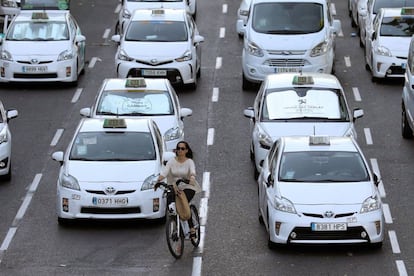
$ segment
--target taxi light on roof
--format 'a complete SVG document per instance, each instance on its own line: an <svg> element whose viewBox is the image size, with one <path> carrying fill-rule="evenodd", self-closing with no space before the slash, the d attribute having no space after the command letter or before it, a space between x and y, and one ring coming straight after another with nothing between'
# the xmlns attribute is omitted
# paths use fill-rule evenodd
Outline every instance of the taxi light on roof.
<svg viewBox="0 0 414 276"><path fill-rule="evenodd" d="M32 15L32 19L35 20L39 20L39 19L43 20L47 20L48 18L48 17L47 13L43 12L33 12Z"/></svg>
<svg viewBox="0 0 414 276"><path fill-rule="evenodd" d="M144 78L134 78L132 79L127 79L126 82L125 87L128 88L133 88L146 87L146 83Z"/></svg>
<svg viewBox="0 0 414 276"><path fill-rule="evenodd" d="M103 127L106 128L126 128L127 126L125 120L121 118L109 118L104 120L104 124Z"/></svg>
<svg viewBox="0 0 414 276"><path fill-rule="evenodd" d="M414 15L414 8L410 7L405 7L401 9L401 15Z"/></svg>
<svg viewBox="0 0 414 276"><path fill-rule="evenodd" d="M153 9L152 11L152 15L164 15L165 13L166 12L162 9Z"/></svg>
<svg viewBox="0 0 414 276"><path fill-rule="evenodd" d="M295 76L294 76L292 84L295 85L307 85L314 84L314 81L312 76L309 76L297 75Z"/></svg>
<svg viewBox="0 0 414 276"><path fill-rule="evenodd" d="M309 136L309 145L330 145L330 140L328 136Z"/></svg>

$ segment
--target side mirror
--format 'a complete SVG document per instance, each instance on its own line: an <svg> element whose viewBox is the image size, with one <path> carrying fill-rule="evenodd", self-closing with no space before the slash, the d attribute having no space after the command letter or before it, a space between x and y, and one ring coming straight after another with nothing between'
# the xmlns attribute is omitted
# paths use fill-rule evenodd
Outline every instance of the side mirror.
<svg viewBox="0 0 414 276"><path fill-rule="evenodd" d="M77 43L80 42L84 42L86 39L87 38L83 35L76 35L75 40Z"/></svg>
<svg viewBox="0 0 414 276"><path fill-rule="evenodd" d="M113 35L111 38L111 40L117 43L120 43L121 37L121 35L117 34L118 35Z"/></svg>
<svg viewBox="0 0 414 276"><path fill-rule="evenodd" d="M185 117L191 116L192 114L192 109L188 108L181 108L180 111L181 119Z"/></svg>
<svg viewBox="0 0 414 276"><path fill-rule="evenodd" d="M162 160L162 162L165 166L167 162L171 159L176 157L176 154L175 153L170 151L167 151L163 153Z"/></svg>
<svg viewBox="0 0 414 276"><path fill-rule="evenodd" d="M364 113L364 111L363 110L359 108L355 108L353 111L353 121L354 121L358 118L359 118L363 117Z"/></svg>
<svg viewBox="0 0 414 276"><path fill-rule="evenodd" d="M243 20L242 19L238 19L240 20L237 20L237 29L240 30L243 35L244 35L246 27L246 25L245 25Z"/></svg>
<svg viewBox="0 0 414 276"><path fill-rule="evenodd" d="M204 37L200 35L195 35L194 40L194 44L198 44L202 42L204 42Z"/></svg>
<svg viewBox="0 0 414 276"><path fill-rule="evenodd" d="M8 109L6 113L7 121L11 120L12 119L17 117L18 115L18 111L15 109Z"/></svg>
<svg viewBox="0 0 414 276"><path fill-rule="evenodd" d="M243 113L245 117L246 117L250 119L254 119L254 111L253 107L247 107L249 108L245 109Z"/></svg>
<svg viewBox="0 0 414 276"><path fill-rule="evenodd" d="M333 26L332 24L333 32L337 34L340 33L341 29L341 21L337 19L333 20Z"/></svg>
<svg viewBox="0 0 414 276"><path fill-rule="evenodd" d="M52 155L52 159L60 163L60 165L63 165L64 155L63 151L56 151L58 152L54 152Z"/></svg>
<svg viewBox="0 0 414 276"><path fill-rule="evenodd" d="M82 108L80 111L80 115L84 117L91 117L91 108L87 107L88 108Z"/></svg>

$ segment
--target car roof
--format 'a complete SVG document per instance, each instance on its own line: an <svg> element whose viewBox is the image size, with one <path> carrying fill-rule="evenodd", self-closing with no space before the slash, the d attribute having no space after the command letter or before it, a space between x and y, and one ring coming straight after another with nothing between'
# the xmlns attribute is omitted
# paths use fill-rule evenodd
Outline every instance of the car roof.
<svg viewBox="0 0 414 276"><path fill-rule="evenodd" d="M347 136L341 136L339 137L333 136L286 136L280 138L284 146L283 149L284 152L289 152L312 151L340 151L357 152L359 151L355 141L353 137ZM310 145L311 137L318 137L315 139L324 140L328 140L330 144L318 144Z"/></svg>
<svg viewBox="0 0 414 276"><path fill-rule="evenodd" d="M44 16L45 17L41 18L37 19L40 21L47 21L51 20L58 21L65 21L69 12L68 10L23 10L15 17L15 21L33 21L38 20L32 18L35 17L40 17Z"/></svg>
<svg viewBox="0 0 414 276"><path fill-rule="evenodd" d="M150 128L151 119L137 118L92 118L82 118L79 124L79 132L97 132L101 131L106 132L108 131L113 132L126 132L124 131L133 132L151 132L151 126ZM105 123L108 127L103 127Z"/></svg>
<svg viewBox="0 0 414 276"><path fill-rule="evenodd" d="M153 91L169 91L168 83L168 79L158 78L152 78L154 79L148 78L108 78L104 80L103 91L117 91L121 92L146 91L148 90ZM141 82L143 85L128 85L130 80L135 81Z"/></svg>
<svg viewBox="0 0 414 276"><path fill-rule="evenodd" d="M293 80L298 77L302 76L303 77L309 77L313 79L313 84L303 84L303 86L310 87L324 87L334 89L343 89L338 79L334 76L330 74L320 73L279 73L275 74L268 74L265 80L266 85L266 89L284 87L301 86L296 84L293 84Z"/></svg>
<svg viewBox="0 0 414 276"><path fill-rule="evenodd" d="M150 21L157 20L162 20L181 21L185 21L186 15L187 17L187 12L183 9L136 9L131 17L131 21L137 20L141 20L139 21L146 20Z"/></svg>

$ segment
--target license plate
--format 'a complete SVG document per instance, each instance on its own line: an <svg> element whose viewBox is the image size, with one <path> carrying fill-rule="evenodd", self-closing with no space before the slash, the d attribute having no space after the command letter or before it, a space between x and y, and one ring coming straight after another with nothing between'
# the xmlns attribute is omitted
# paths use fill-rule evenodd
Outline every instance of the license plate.
<svg viewBox="0 0 414 276"><path fill-rule="evenodd" d="M145 76L165 76L167 75L167 71L165 70L151 70L145 69L143 70L142 71L142 75Z"/></svg>
<svg viewBox="0 0 414 276"><path fill-rule="evenodd" d="M311 223L311 227L312 231L346 231L347 229L347 223Z"/></svg>
<svg viewBox="0 0 414 276"><path fill-rule="evenodd" d="M96 206L126 206L128 203L128 198L126 197L119 198L117 197L93 197L92 200L92 204Z"/></svg>
<svg viewBox="0 0 414 276"><path fill-rule="evenodd" d="M22 69L23 72L26 73L40 73L47 72L48 70L47 66L23 66Z"/></svg>
<svg viewBox="0 0 414 276"><path fill-rule="evenodd" d="M300 68L296 67L277 67L279 68L275 68L275 73L287 73L292 72L296 73L294 72L299 72Z"/></svg>

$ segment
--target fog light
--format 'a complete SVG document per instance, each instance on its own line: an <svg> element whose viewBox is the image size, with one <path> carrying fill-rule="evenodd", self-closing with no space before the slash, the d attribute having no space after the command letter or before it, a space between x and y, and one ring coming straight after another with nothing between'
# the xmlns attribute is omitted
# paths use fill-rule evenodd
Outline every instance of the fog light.
<svg viewBox="0 0 414 276"><path fill-rule="evenodd" d="M65 212L69 212L69 199L67 198L62 198L62 211Z"/></svg>
<svg viewBox="0 0 414 276"><path fill-rule="evenodd" d="M158 212L159 210L159 198L153 198L153 212Z"/></svg>
<svg viewBox="0 0 414 276"><path fill-rule="evenodd" d="M69 66L67 67L66 68L66 77L70 77L71 75L71 67Z"/></svg>
<svg viewBox="0 0 414 276"><path fill-rule="evenodd" d="M7 163L3 161L1 161L0 164L0 169L2 169L6 167L7 165Z"/></svg>
<svg viewBox="0 0 414 276"><path fill-rule="evenodd" d="M256 69L252 68L249 69L249 70L251 74L256 74Z"/></svg>
<svg viewBox="0 0 414 276"><path fill-rule="evenodd" d="M361 238L365 239L367 237L367 233L364 231L362 231L360 235L361 237Z"/></svg>
<svg viewBox="0 0 414 276"><path fill-rule="evenodd" d="M296 239L297 235L295 232L291 232L290 237L292 239Z"/></svg>
<svg viewBox="0 0 414 276"><path fill-rule="evenodd" d="M377 234L380 234L381 228L381 222L379 221L375 221L376 230Z"/></svg>
<svg viewBox="0 0 414 276"><path fill-rule="evenodd" d="M378 62L377 65L377 71L381 71L380 70L382 63Z"/></svg>
<svg viewBox="0 0 414 276"><path fill-rule="evenodd" d="M275 222L275 234L278 235L279 235L280 230L281 222Z"/></svg>
<svg viewBox="0 0 414 276"><path fill-rule="evenodd" d="M0 71L1 77L5 77L5 68L3 67L1 67Z"/></svg>
<svg viewBox="0 0 414 276"><path fill-rule="evenodd" d="M391 68L390 70L389 68L386 72L387 74L391 74L392 72Z"/></svg>

